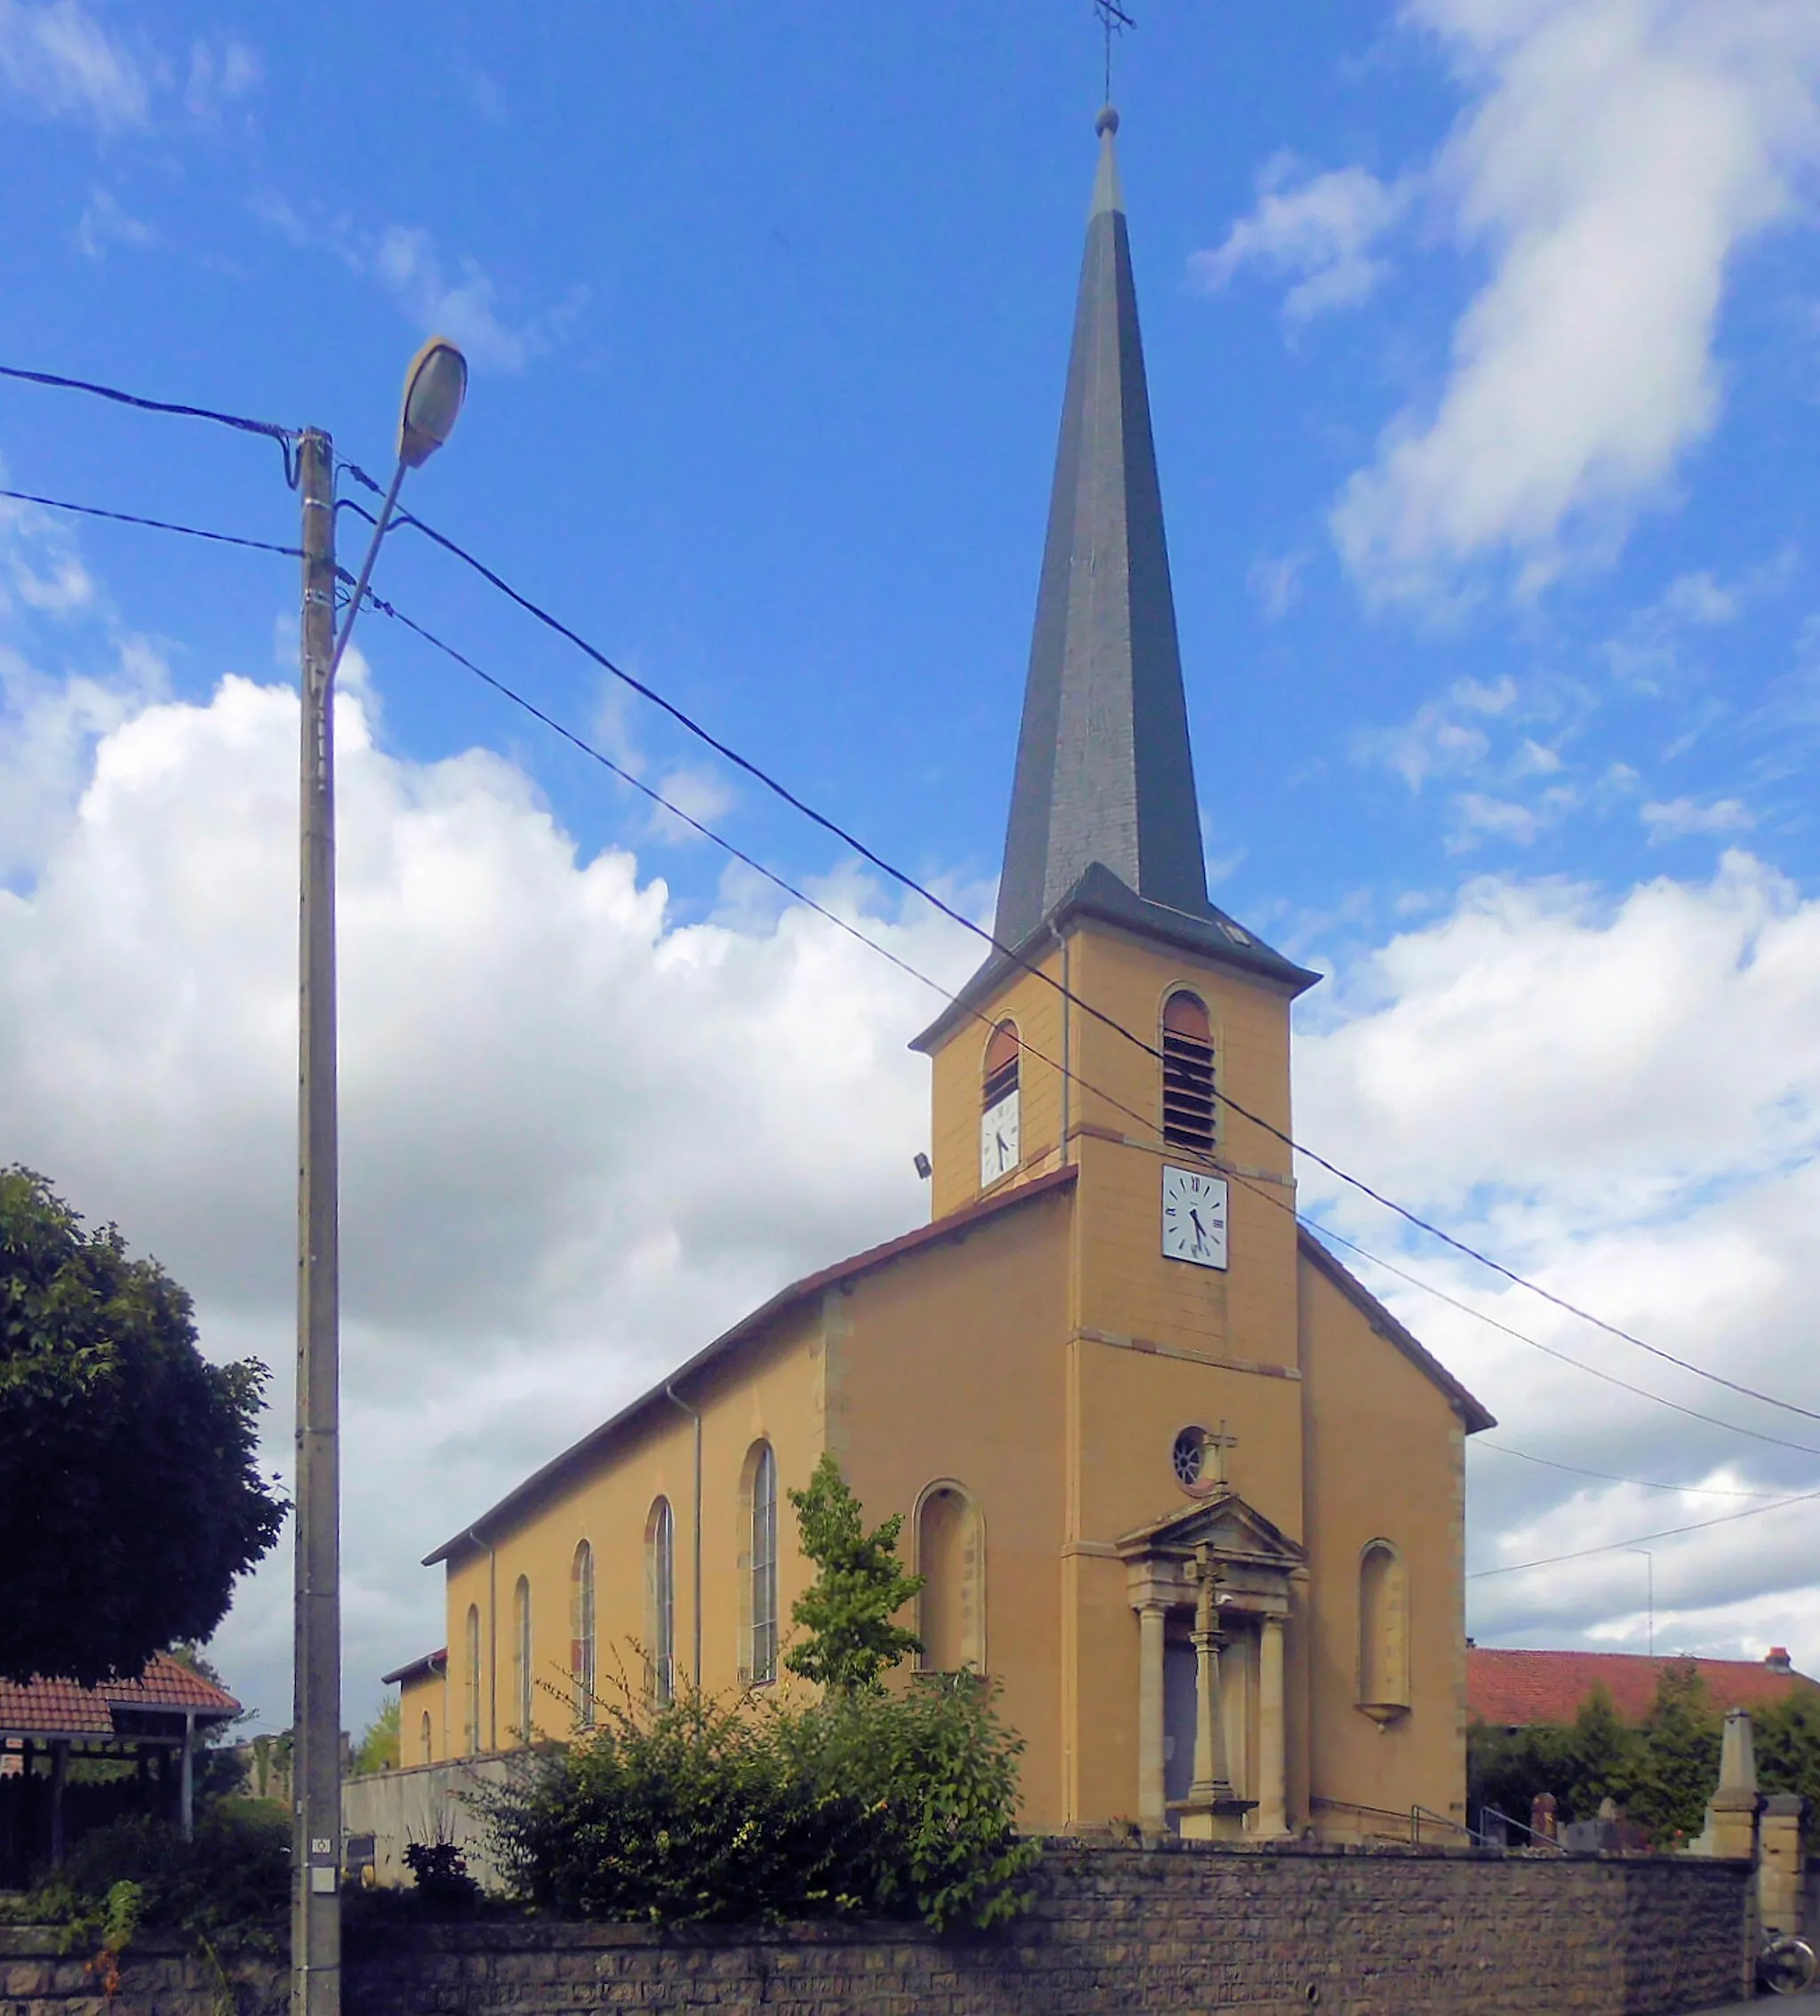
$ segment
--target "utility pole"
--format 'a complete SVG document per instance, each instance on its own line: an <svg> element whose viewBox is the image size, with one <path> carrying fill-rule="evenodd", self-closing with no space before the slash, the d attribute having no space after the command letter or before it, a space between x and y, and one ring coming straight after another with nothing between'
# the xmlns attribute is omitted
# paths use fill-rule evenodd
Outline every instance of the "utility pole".
<svg viewBox="0 0 1820 2016"><path fill-rule="evenodd" d="M340 2016L340 1626L339 1588L339 1249L332 716L336 580L332 444L327 433L310 429L299 444L302 519L299 1283L296 1407L293 1782L294 1807L291 2016Z"/></svg>

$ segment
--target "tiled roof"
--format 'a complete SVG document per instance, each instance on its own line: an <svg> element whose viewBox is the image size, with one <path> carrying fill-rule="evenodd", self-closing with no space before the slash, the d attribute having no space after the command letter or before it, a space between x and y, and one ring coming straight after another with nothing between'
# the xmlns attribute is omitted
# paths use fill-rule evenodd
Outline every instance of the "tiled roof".
<svg viewBox="0 0 1820 2016"><path fill-rule="evenodd" d="M86 1735L107 1737L114 1732L113 1710L194 1710L201 1721L228 1720L239 1713L240 1703L220 1688L167 1654L158 1654L137 1679L124 1679L89 1688L68 1680L38 1678L26 1684L0 1680L0 1736Z"/></svg>
<svg viewBox="0 0 1820 2016"><path fill-rule="evenodd" d="M1536 1724L1570 1722L1596 1687L1602 1686L1620 1715L1632 1721L1645 1718L1654 1703L1662 1669L1689 1661L1621 1653L1474 1647L1466 1651L1469 1714L1495 1726L1519 1727ZM1776 1663L1703 1659L1692 1660L1713 1707L1722 1711L1736 1708L1756 1710L1776 1706L1798 1690L1820 1692L1820 1683L1787 1668L1785 1655L1771 1654Z"/></svg>

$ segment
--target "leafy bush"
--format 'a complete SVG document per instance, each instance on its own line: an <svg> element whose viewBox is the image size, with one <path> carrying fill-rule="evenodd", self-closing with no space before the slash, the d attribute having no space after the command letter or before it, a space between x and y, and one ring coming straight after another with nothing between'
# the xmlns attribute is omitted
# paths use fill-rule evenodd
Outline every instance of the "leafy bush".
<svg viewBox="0 0 1820 2016"><path fill-rule="evenodd" d="M213 1943L275 1946L283 1932L289 1898L290 1843L287 1816L253 1802L228 1802L197 1820L194 1839L186 1843L171 1823L139 1814L93 1831L74 1845L60 1876L31 1893L27 1908L38 1922L60 1923L116 1951L139 1925L180 1930Z"/></svg>
<svg viewBox="0 0 1820 2016"><path fill-rule="evenodd" d="M449 1838L410 1841L403 1849L403 1859L411 1874L417 1893L431 1909L464 1915L476 1908L482 1895L480 1884L468 1870L465 1856L458 1844Z"/></svg>
<svg viewBox="0 0 1820 2016"><path fill-rule="evenodd" d="M992 1924L1014 1916L1026 1900L1018 1884L1038 1852L1014 1836L1017 1760L1024 1745L996 1720L989 1689L970 1679L918 1681L905 1698L860 1688L795 1708L746 1700L730 1706L695 1693L648 1711L627 1700L602 1703L602 1725L571 1749L531 1760L485 1806L501 1866L517 1892L539 1908L563 1916L673 1924L763 1922L844 1914L922 1917L934 1926Z"/></svg>

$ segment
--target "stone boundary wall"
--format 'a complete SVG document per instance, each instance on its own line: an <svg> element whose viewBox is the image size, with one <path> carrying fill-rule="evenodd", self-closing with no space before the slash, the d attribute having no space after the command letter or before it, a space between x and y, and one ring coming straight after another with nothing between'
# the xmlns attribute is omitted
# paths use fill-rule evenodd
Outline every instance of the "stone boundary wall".
<svg viewBox="0 0 1820 2016"><path fill-rule="evenodd" d="M475 1798L507 1781L508 1761L497 1756L395 1770L343 1780L342 1823L346 1835L373 1835L376 1881L387 1886L408 1885L411 1880L403 1859L403 1849L411 1842L448 1840L461 1848L469 1872L488 1889L499 1888L499 1877L491 1855L489 1835Z"/></svg>
<svg viewBox="0 0 1820 2016"><path fill-rule="evenodd" d="M349 1924L343 2004L349 2016L579 2016L584 2012L767 2012L775 2016L1193 2016L1209 2011L1301 2016L1313 2007L1335 2016L1656 2016L1708 2008L1744 1993L1746 1865L1701 1860L1503 1857L1465 1851L1058 1847L1045 1860L1034 1910L1003 1932L939 1939L918 1928L876 1924L661 1935L647 1928L491 1919L441 1927L377 1919ZM127 1954L111 2005L81 1958L57 1957L53 1934L0 1929L0 2016L225 2016L224 1979L205 1962L153 1941ZM265 1964L234 1969L236 2016L282 2016L283 1974Z"/></svg>

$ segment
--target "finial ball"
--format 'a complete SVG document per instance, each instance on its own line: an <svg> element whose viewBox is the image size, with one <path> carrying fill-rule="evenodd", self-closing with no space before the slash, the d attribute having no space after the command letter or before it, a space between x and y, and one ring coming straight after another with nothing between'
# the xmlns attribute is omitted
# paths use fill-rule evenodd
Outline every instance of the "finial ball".
<svg viewBox="0 0 1820 2016"><path fill-rule="evenodd" d="M1120 119L1117 109L1108 102L1102 109L1097 117L1095 129L1097 135L1116 134L1119 128Z"/></svg>

